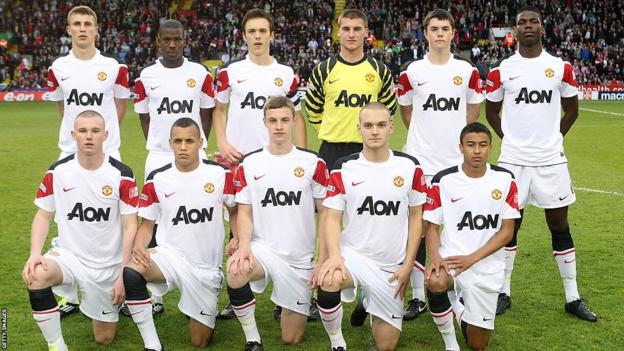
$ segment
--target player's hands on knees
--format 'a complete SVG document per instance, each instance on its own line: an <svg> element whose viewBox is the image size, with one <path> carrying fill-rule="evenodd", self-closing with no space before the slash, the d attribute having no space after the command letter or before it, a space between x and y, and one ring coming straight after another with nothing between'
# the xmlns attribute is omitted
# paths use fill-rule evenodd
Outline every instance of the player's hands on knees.
<svg viewBox="0 0 624 351"><path fill-rule="evenodd" d="M230 239L226 246L226 252L228 256L232 256L239 246L239 240L235 237L234 237Z"/></svg>
<svg viewBox="0 0 624 351"><path fill-rule="evenodd" d="M393 283L396 279L397 283L397 286L395 290L394 299L399 295L402 300L405 296L405 292L409 282L412 269L412 264L403 264L398 268L388 280L388 283Z"/></svg>
<svg viewBox="0 0 624 351"><path fill-rule="evenodd" d="M317 283L319 275L320 269L321 271L322 264L321 264L317 262L314 266L312 272L311 276L308 282L308 285L310 289L314 289L320 286L319 285L318 283Z"/></svg>
<svg viewBox="0 0 624 351"><path fill-rule="evenodd" d="M430 264L426 267L425 272L425 279L428 280L430 279L432 274L436 275L435 276L435 277L439 277L441 269L442 270L443 269L447 271L446 262L443 260L441 256L437 255L431 255Z"/></svg>
<svg viewBox="0 0 624 351"><path fill-rule="evenodd" d="M334 271L340 271L341 275L342 281L346 280L346 268L344 264L344 259L340 256L331 256L324 262L319 270L316 283L319 286L329 285L330 287L334 282Z"/></svg>
<svg viewBox="0 0 624 351"><path fill-rule="evenodd" d="M253 257L250 246L247 244L240 245L236 250L230 257L227 261L227 269L228 273L237 274L247 273L253 269Z"/></svg>
<svg viewBox="0 0 624 351"><path fill-rule="evenodd" d="M453 276L455 277L464 271L468 269L475 263L473 257L470 255L464 255L462 256L451 256L444 259L445 264L449 272L454 272Z"/></svg>
<svg viewBox="0 0 624 351"><path fill-rule="evenodd" d="M152 262L150 256L149 250L141 246L134 246L132 254L134 263L138 264L145 267L145 268L149 268L151 266Z"/></svg>
<svg viewBox="0 0 624 351"><path fill-rule="evenodd" d="M236 148L226 141L221 141L218 145L219 152L222 158L229 163L234 164L238 164L244 155Z"/></svg>
<svg viewBox="0 0 624 351"><path fill-rule="evenodd" d="M38 255L31 255L26 262L22 273L22 277L25 283L29 285L34 281L35 277L35 269L37 265L41 265L44 270L49 269L46 262L42 255Z"/></svg>
<svg viewBox="0 0 624 351"><path fill-rule="evenodd" d="M125 300L125 289L122 276L121 274L120 276L115 282L113 286L112 293L112 301L114 305L118 305L122 304Z"/></svg>

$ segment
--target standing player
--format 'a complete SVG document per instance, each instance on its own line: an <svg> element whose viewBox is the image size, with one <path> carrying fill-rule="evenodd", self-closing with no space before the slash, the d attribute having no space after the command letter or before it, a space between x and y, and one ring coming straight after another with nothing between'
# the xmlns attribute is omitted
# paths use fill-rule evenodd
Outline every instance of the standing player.
<svg viewBox="0 0 624 351"><path fill-rule="evenodd" d="M48 87L50 100L56 101L61 118L61 122L58 145L61 151L59 160L76 152L76 144L72 137L71 133L76 115L88 108L98 112L105 118L105 125L108 136L104 143L104 151L108 154L119 160L120 134L119 126L125 115L127 103L130 93L128 86L129 79L127 66L118 63L116 59L104 56L97 50L95 44L98 34L97 16L93 10L86 6L76 6L70 10L67 16L67 24L66 31L70 35L72 43L72 49L66 54L55 59L48 71ZM65 316L78 311L78 296L76 291L69 291L61 301L61 315ZM55 237L53 244L57 242Z"/></svg>
<svg viewBox="0 0 624 351"><path fill-rule="evenodd" d="M54 298L52 289L58 292L73 291L80 287L83 299L79 309L92 320L95 343L110 344L114 338L118 316L117 305L124 301L124 290L121 269L131 256L132 244L137 227L136 208L138 201L138 191L131 169L103 152L103 145L107 135L104 119L98 112L87 109L74 118L74 128L71 133L77 145L77 152L58 161L50 167L39 187L35 202L39 208L32 223L30 256L25 265L22 275L27 285L34 318L51 350L68 350L61 333L60 310ZM61 247L53 248L42 257L41 252L51 224L54 219L57 223Z"/></svg>
<svg viewBox="0 0 624 351"><path fill-rule="evenodd" d="M321 62L314 67L309 79L305 102L306 111L309 121L318 132L318 137L322 140L319 153L331 170L338 158L362 151L362 139L357 128L359 111L368 103L377 101L385 105L394 114L397 104L393 88L391 71L381 62L364 54L364 42L368 34L368 18L362 11L354 9L346 9L338 20L339 27L340 49L339 55Z"/></svg>
<svg viewBox="0 0 624 351"><path fill-rule="evenodd" d="M346 345L341 328L343 309L341 302L341 289L344 302L354 301L358 285L365 293L366 311L372 315L372 334L376 347L381 350L391 350L396 348L400 334L403 316L403 300L422 232L422 206L426 197L426 184L420 167L414 157L389 150L389 140L393 130L390 111L381 103L375 102L367 105L361 110L358 124L364 143L362 152L339 159L332 173L328 187L328 196L322 204L326 209L325 223L322 237L329 256L320 268L316 281L319 286L318 301L321 318L334 350L346 350ZM344 229L341 236L341 225L344 218Z"/></svg>
<svg viewBox="0 0 624 351"><path fill-rule="evenodd" d="M545 210L546 221L551 233L553 253L563 280L566 299L565 310L581 319L595 322L597 318L580 297L577 286L575 249L568 222L568 206L576 200L563 149L563 137L570 129L578 116L578 91L573 69L569 63L551 55L542 49L541 38L543 30L539 9L527 6L518 12L515 30L519 45L518 52L501 62L489 72L486 89L487 93L486 118L502 141L499 163L514 173L518 182L520 208L522 209L529 203ZM497 314L504 313L511 305L510 280L516 253L517 234L522 221L522 217L516 221L513 238L506 247L505 283L498 302ZM499 113L504 106L502 118Z"/></svg>
<svg viewBox="0 0 624 351"><path fill-rule="evenodd" d="M474 350L484 350L488 343L494 323L498 294L502 287L504 276L504 246L513 236L514 218L519 218L517 188L512 173L500 167L487 165L487 160L492 147L490 131L480 123L476 122L466 125L461 132L459 149L463 155L463 163L440 171L433 179L423 217L427 221L426 244L432 260L426 270L427 290L432 317L444 339L446 350L461 350L456 340L453 319L454 312L469 347ZM463 303L455 304L455 311L451 306L447 290L451 288L462 296ZM443 223L444 227L440 238L440 227Z"/></svg>
<svg viewBox="0 0 624 351"><path fill-rule="evenodd" d="M189 324L192 346L197 347L207 347L211 341L216 320L218 294L223 278L221 267L225 235L222 213L223 205L230 211L230 218L235 218L234 186L233 175L229 169L211 161L201 159L199 155L203 142L198 124L192 118L181 118L174 122L170 133L170 146L175 155L175 160L150 173L142 190L139 213L142 218L134 245L134 261L124 268L123 277L126 290L127 303L130 313L142 336L146 350L162 350L153 321L151 303L147 290L148 281L152 291L161 295L175 288L180 290L179 310L191 318ZM158 247L146 249L155 228L155 219L159 219L158 231Z"/></svg>
<svg viewBox="0 0 624 351"><path fill-rule="evenodd" d="M239 205L237 226L239 233L232 245L238 249L227 261L228 275L228 295L237 317L242 325L246 340L245 350L263 350L255 318L255 300L252 290L258 293L263 292L269 282L273 281L272 301L282 307L281 322L282 341L286 344L298 344L303 338L306 321L310 312L311 291L307 284L312 277L317 239L314 208L318 211L320 224L322 222L323 210L321 203L326 194L328 175L325 163L318 155L310 151L294 147L291 140L295 114L294 104L286 97L271 97L264 106L264 121L269 133L269 144L264 148L247 154L238 168L236 200Z"/></svg>
<svg viewBox="0 0 624 351"><path fill-rule="evenodd" d="M457 146L457 140L463 127L467 124L477 120L480 112L480 104L483 100L481 80L477 69L468 62L451 54L451 42L455 33L454 18L447 10L437 9L430 12L424 19L425 35L428 42L429 51L423 58L412 63L400 74L398 96L402 119L408 129L408 133L404 151L418 159L420 163L429 187L434 174L460 162L462 157ZM404 315L404 320L413 320L426 309L424 287L424 268L426 256L425 245L421 241L411 278L413 293Z"/></svg>

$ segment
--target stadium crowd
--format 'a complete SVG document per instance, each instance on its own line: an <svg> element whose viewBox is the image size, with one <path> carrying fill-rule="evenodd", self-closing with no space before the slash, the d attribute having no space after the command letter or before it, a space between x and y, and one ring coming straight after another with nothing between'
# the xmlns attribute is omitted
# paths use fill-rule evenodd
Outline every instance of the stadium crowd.
<svg viewBox="0 0 624 351"><path fill-rule="evenodd" d="M172 11L169 0L148 1L144 0L99 0L86 2L99 13L100 35L98 47L103 53L114 56L129 66L131 81L138 76L140 68L157 57L154 42L160 19L170 17L180 20L188 29L186 56L196 61L215 59L226 62L243 55L247 50L238 25L242 15L248 10L258 6L272 13L275 19L276 31L272 52L279 61L294 68L304 85L314 64L337 52L331 36L334 1L311 0L237 1L194 1L190 10ZM545 31L544 46L550 51L572 63L579 84L624 84L624 27L621 19L624 14L624 3L617 1L601 1L592 0L581 2L544 2L538 5L543 10ZM65 30L65 17L69 8L75 4L71 1L57 0L12 1L0 0L0 33L9 32L15 36L18 50L14 53L0 46L0 82L10 81L7 90L45 88L47 68L53 58L68 51L70 40ZM402 65L425 54L426 46L422 25L423 16L435 5L433 1L415 2L408 0L349 0L346 7L366 9L370 17L369 49L374 56L384 60L397 78ZM477 0L468 2L449 2L448 8L456 19L457 33L454 39L455 50L468 51L483 77L495 62L513 51L513 47L505 45L502 40L491 41L489 29L493 27L511 27L514 21L513 14L522 1Z"/></svg>

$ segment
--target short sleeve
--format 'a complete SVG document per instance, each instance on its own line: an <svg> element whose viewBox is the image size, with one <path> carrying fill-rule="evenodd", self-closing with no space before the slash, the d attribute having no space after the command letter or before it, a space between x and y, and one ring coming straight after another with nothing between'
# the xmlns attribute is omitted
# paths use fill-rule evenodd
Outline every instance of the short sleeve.
<svg viewBox="0 0 624 351"><path fill-rule="evenodd" d="M344 211L346 204L345 190L344 185L342 179L340 170L334 170L331 174L329 178L329 182L327 188L327 196L323 202L323 206L340 211Z"/></svg>

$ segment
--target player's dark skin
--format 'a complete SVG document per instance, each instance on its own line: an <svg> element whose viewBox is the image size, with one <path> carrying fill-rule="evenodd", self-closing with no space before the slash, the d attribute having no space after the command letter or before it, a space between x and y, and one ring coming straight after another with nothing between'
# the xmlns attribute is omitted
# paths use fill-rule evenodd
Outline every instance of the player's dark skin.
<svg viewBox="0 0 624 351"><path fill-rule="evenodd" d="M521 56L527 58L534 58L539 56L543 50L541 40L543 29L540 16L538 13L531 11L524 11L517 15L515 31L518 41L518 50ZM575 96L567 98L561 98L561 105L564 113L560 123L560 132L564 137L578 118L578 97ZM554 209L545 209L545 214L547 225L551 231L561 232L566 231L569 227L567 216L568 210L568 206ZM494 102L486 99L486 117L489 123L497 135L502 139L504 136L501 126L500 113L504 101ZM519 230L522 221L522 217L516 220L516 231ZM520 214L523 215L523 209Z"/></svg>
<svg viewBox="0 0 624 351"><path fill-rule="evenodd" d="M182 27L165 27L160 29L157 45L162 56L159 60L162 65L167 68L176 68L182 66L184 59L183 53L185 46L185 39ZM206 138L208 138L210 134L212 122L212 109L202 109L200 111L201 122L203 131ZM147 139L149 131L150 115L147 113L141 113L139 115L144 136Z"/></svg>

